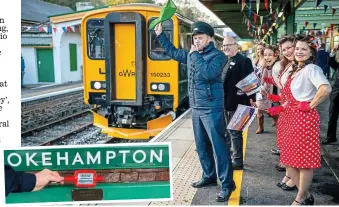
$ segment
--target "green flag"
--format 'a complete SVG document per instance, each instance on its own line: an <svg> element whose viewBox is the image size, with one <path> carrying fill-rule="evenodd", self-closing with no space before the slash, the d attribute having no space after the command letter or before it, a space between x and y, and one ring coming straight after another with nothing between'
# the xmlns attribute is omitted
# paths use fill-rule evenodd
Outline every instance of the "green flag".
<svg viewBox="0 0 339 207"><path fill-rule="evenodd" d="M176 10L176 6L172 0L168 0L168 1L165 7L163 8L162 9L160 13L160 17L156 19L150 24L149 29L150 30L154 29L154 28L157 24L165 21L171 19L171 17L175 14Z"/></svg>

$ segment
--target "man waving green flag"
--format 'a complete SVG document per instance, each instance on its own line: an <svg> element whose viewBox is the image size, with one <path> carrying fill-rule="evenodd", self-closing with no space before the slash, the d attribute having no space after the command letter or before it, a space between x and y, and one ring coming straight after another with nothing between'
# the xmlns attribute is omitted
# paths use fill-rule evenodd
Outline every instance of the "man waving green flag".
<svg viewBox="0 0 339 207"><path fill-rule="evenodd" d="M165 7L163 8L162 9L160 13L160 17L156 19L150 24L149 29L150 30L154 29L154 28L157 24L165 21L171 19L171 17L175 14L177 6L176 8L176 6L172 0L168 0L168 1Z"/></svg>

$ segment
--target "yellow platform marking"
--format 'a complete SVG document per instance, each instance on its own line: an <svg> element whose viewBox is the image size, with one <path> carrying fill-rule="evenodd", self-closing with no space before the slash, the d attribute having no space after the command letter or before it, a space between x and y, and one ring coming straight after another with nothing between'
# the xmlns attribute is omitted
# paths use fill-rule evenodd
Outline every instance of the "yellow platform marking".
<svg viewBox="0 0 339 207"><path fill-rule="evenodd" d="M243 174L243 170L235 170L233 176L233 178L237 188L236 189L232 194L228 202L228 205L233 206L238 206L240 203L240 197L241 189ZM248 131L244 131L243 134L243 159L245 159L245 154L247 141L247 137Z"/></svg>

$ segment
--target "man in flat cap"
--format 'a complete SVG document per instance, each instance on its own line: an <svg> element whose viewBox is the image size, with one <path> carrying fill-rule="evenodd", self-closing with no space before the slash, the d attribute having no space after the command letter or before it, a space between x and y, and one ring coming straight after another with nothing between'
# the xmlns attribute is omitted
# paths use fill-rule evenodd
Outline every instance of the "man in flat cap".
<svg viewBox="0 0 339 207"><path fill-rule="evenodd" d="M192 24L193 44L190 51L175 48L162 31L162 25L158 24L155 28L155 32L158 40L164 49L168 56L177 61L186 64L188 69L188 92L190 105L192 109L192 120L196 146L203 172L202 179L192 184L193 187L198 188L213 185L217 185L217 178L219 178L221 185L221 190L215 201L222 202L227 201L232 193L235 189L235 184L233 181L233 174L230 153L224 137L225 123L223 109L224 111L224 97L223 82L221 76L222 72L227 60L226 56L222 52L215 48L212 38L214 35L214 30L209 24L199 21Z"/></svg>

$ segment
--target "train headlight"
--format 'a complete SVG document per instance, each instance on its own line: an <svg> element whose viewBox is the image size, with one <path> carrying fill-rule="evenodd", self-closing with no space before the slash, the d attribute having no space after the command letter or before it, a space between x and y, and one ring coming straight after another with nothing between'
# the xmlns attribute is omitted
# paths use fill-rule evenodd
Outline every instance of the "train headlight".
<svg viewBox="0 0 339 207"><path fill-rule="evenodd" d="M157 90L158 89L158 85L156 84L151 84L151 89L153 90Z"/></svg>
<svg viewBox="0 0 339 207"><path fill-rule="evenodd" d="M106 82L104 81L92 81L91 84L91 89L100 90L105 90L106 88Z"/></svg>
<svg viewBox="0 0 339 207"><path fill-rule="evenodd" d="M158 88L160 91L164 91L165 89L165 85L164 84L160 84L159 83Z"/></svg>
<svg viewBox="0 0 339 207"><path fill-rule="evenodd" d="M101 87L101 83L99 82L95 82L94 85L95 90L96 89L100 89Z"/></svg>
<svg viewBox="0 0 339 207"><path fill-rule="evenodd" d="M170 84L168 83L151 83L151 91L165 92L169 92L170 90Z"/></svg>

